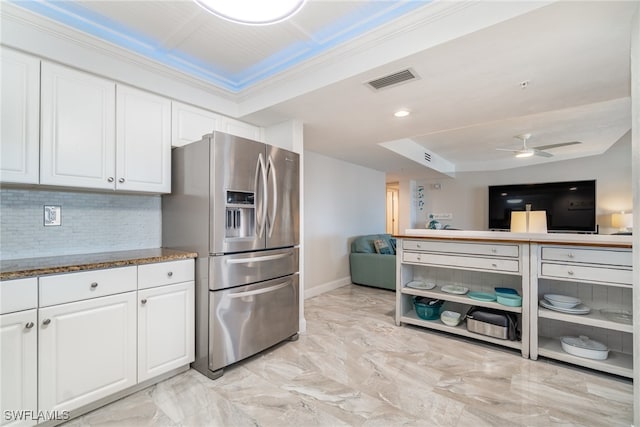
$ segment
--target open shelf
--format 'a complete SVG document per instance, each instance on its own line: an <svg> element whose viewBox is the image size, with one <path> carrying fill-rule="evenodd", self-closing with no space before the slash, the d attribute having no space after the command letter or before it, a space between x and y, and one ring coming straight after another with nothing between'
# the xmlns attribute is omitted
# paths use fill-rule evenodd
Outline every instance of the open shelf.
<svg viewBox="0 0 640 427"><path fill-rule="evenodd" d="M538 337L538 355L565 362L622 376L632 378L633 376L633 355L613 351L609 351L609 357L605 360L596 360L575 356L564 352L559 338Z"/></svg>
<svg viewBox="0 0 640 427"><path fill-rule="evenodd" d="M404 323L428 328L451 333L484 341L520 350L522 350L522 345L520 341L513 341L495 338L471 332L467 330L464 321L457 326L447 326L438 319L434 320L424 320L418 317L414 309L403 315L400 320Z"/></svg>
<svg viewBox="0 0 640 427"><path fill-rule="evenodd" d="M461 295L444 292L438 289L437 287L430 290L422 290L406 287L402 288L402 294L417 296L421 296L455 302L467 305L477 306L491 308L509 312L522 313L522 307L515 307L503 305L496 302L489 302L481 301L470 298L466 295Z"/></svg>
<svg viewBox="0 0 640 427"><path fill-rule="evenodd" d="M565 322L596 327L630 333L633 333L633 325L621 323L609 320L602 315L598 309L592 309L590 313L582 315L574 314L567 314L540 307L538 309L538 317L541 318L557 320Z"/></svg>

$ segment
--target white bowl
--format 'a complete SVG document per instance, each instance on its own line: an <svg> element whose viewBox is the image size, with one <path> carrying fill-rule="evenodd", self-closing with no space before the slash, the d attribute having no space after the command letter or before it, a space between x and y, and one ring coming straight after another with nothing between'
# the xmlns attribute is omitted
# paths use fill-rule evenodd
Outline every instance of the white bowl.
<svg viewBox="0 0 640 427"><path fill-rule="evenodd" d="M545 294L544 297L549 303L557 307L570 309L575 307L583 302L580 299L568 296L555 294Z"/></svg>
<svg viewBox="0 0 640 427"><path fill-rule="evenodd" d="M456 326L460 323L461 319L461 314L457 312L447 310L442 312L440 318L442 322L446 325L451 326Z"/></svg>
<svg viewBox="0 0 640 427"><path fill-rule="evenodd" d="M561 345L563 350L568 353L580 357L597 360L606 360L608 356L609 350L607 346L602 343L590 339L586 336L582 336L576 337L566 336L561 338Z"/></svg>

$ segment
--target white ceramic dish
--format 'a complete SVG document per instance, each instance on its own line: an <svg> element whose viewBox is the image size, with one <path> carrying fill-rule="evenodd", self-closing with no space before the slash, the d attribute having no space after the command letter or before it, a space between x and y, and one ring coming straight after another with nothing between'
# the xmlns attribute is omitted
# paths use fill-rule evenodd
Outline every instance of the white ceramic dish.
<svg viewBox="0 0 640 427"><path fill-rule="evenodd" d="M406 286L411 288L418 289L427 290L435 288L436 284L432 282L416 281L410 281Z"/></svg>
<svg viewBox="0 0 640 427"><path fill-rule="evenodd" d="M587 314L591 311L590 307L583 304L579 304L579 305L572 308L564 308L556 306L543 299L539 301L541 306L545 308L563 313L570 314L576 314L580 315L583 314Z"/></svg>
<svg viewBox="0 0 640 427"><path fill-rule="evenodd" d="M445 285L440 289L444 292L453 294L457 294L461 295L466 294L469 290L468 288L458 285Z"/></svg>
<svg viewBox="0 0 640 427"><path fill-rule="evenodd" d="M575 307L583 302L580 299L568 296L555 294L545 294L544 297L548 302L557 307L570 309Z"/></svg>
<svg viewBox="0 0 640 427"><path fill-rule="evenodd" d="M440 318L443 323L449 326L457 326L460 322L462 318L460 313L452 311L442 311Z"/></svg>
<svg viewBox="0 0 640 427"><path fill-rule="evenodd" d="M586 336L573 337L566 336L561 338L562 349L568 353L580 357L596 360L603 360L607 359L609 350L607 346L599 342L591 340Z"/></svg>

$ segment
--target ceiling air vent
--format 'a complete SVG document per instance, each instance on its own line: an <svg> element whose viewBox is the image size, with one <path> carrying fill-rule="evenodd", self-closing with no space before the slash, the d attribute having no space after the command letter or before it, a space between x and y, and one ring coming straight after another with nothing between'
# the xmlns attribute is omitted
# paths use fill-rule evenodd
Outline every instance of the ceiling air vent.
<svg viewBox="0 0 640 427"><path fill-rule="evenodd" d="M409 81L418 78L414 71L407 69L367 82L367 85L376 90L377 90Z"/></svg>
<svg viewBox="0 0 640 427"><path fill-rule="evenodd" d="M426 152L424 154L424 160L428 162L431 162L431 154Z"/></svg>

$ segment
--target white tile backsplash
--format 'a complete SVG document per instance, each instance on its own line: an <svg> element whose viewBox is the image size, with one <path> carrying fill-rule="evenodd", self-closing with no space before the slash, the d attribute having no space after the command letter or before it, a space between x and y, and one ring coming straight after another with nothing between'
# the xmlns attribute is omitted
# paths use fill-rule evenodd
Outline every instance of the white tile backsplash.
<svg viewBox="0 0 640 427"><path fill-rule="evenodd" d="M96 193L2 188L0 192L0 259L13 259L146 248L161 247L161 195L141 195L106 193ZM45 205L61 206L61 225L45 227L43 213Z"/></svg>

